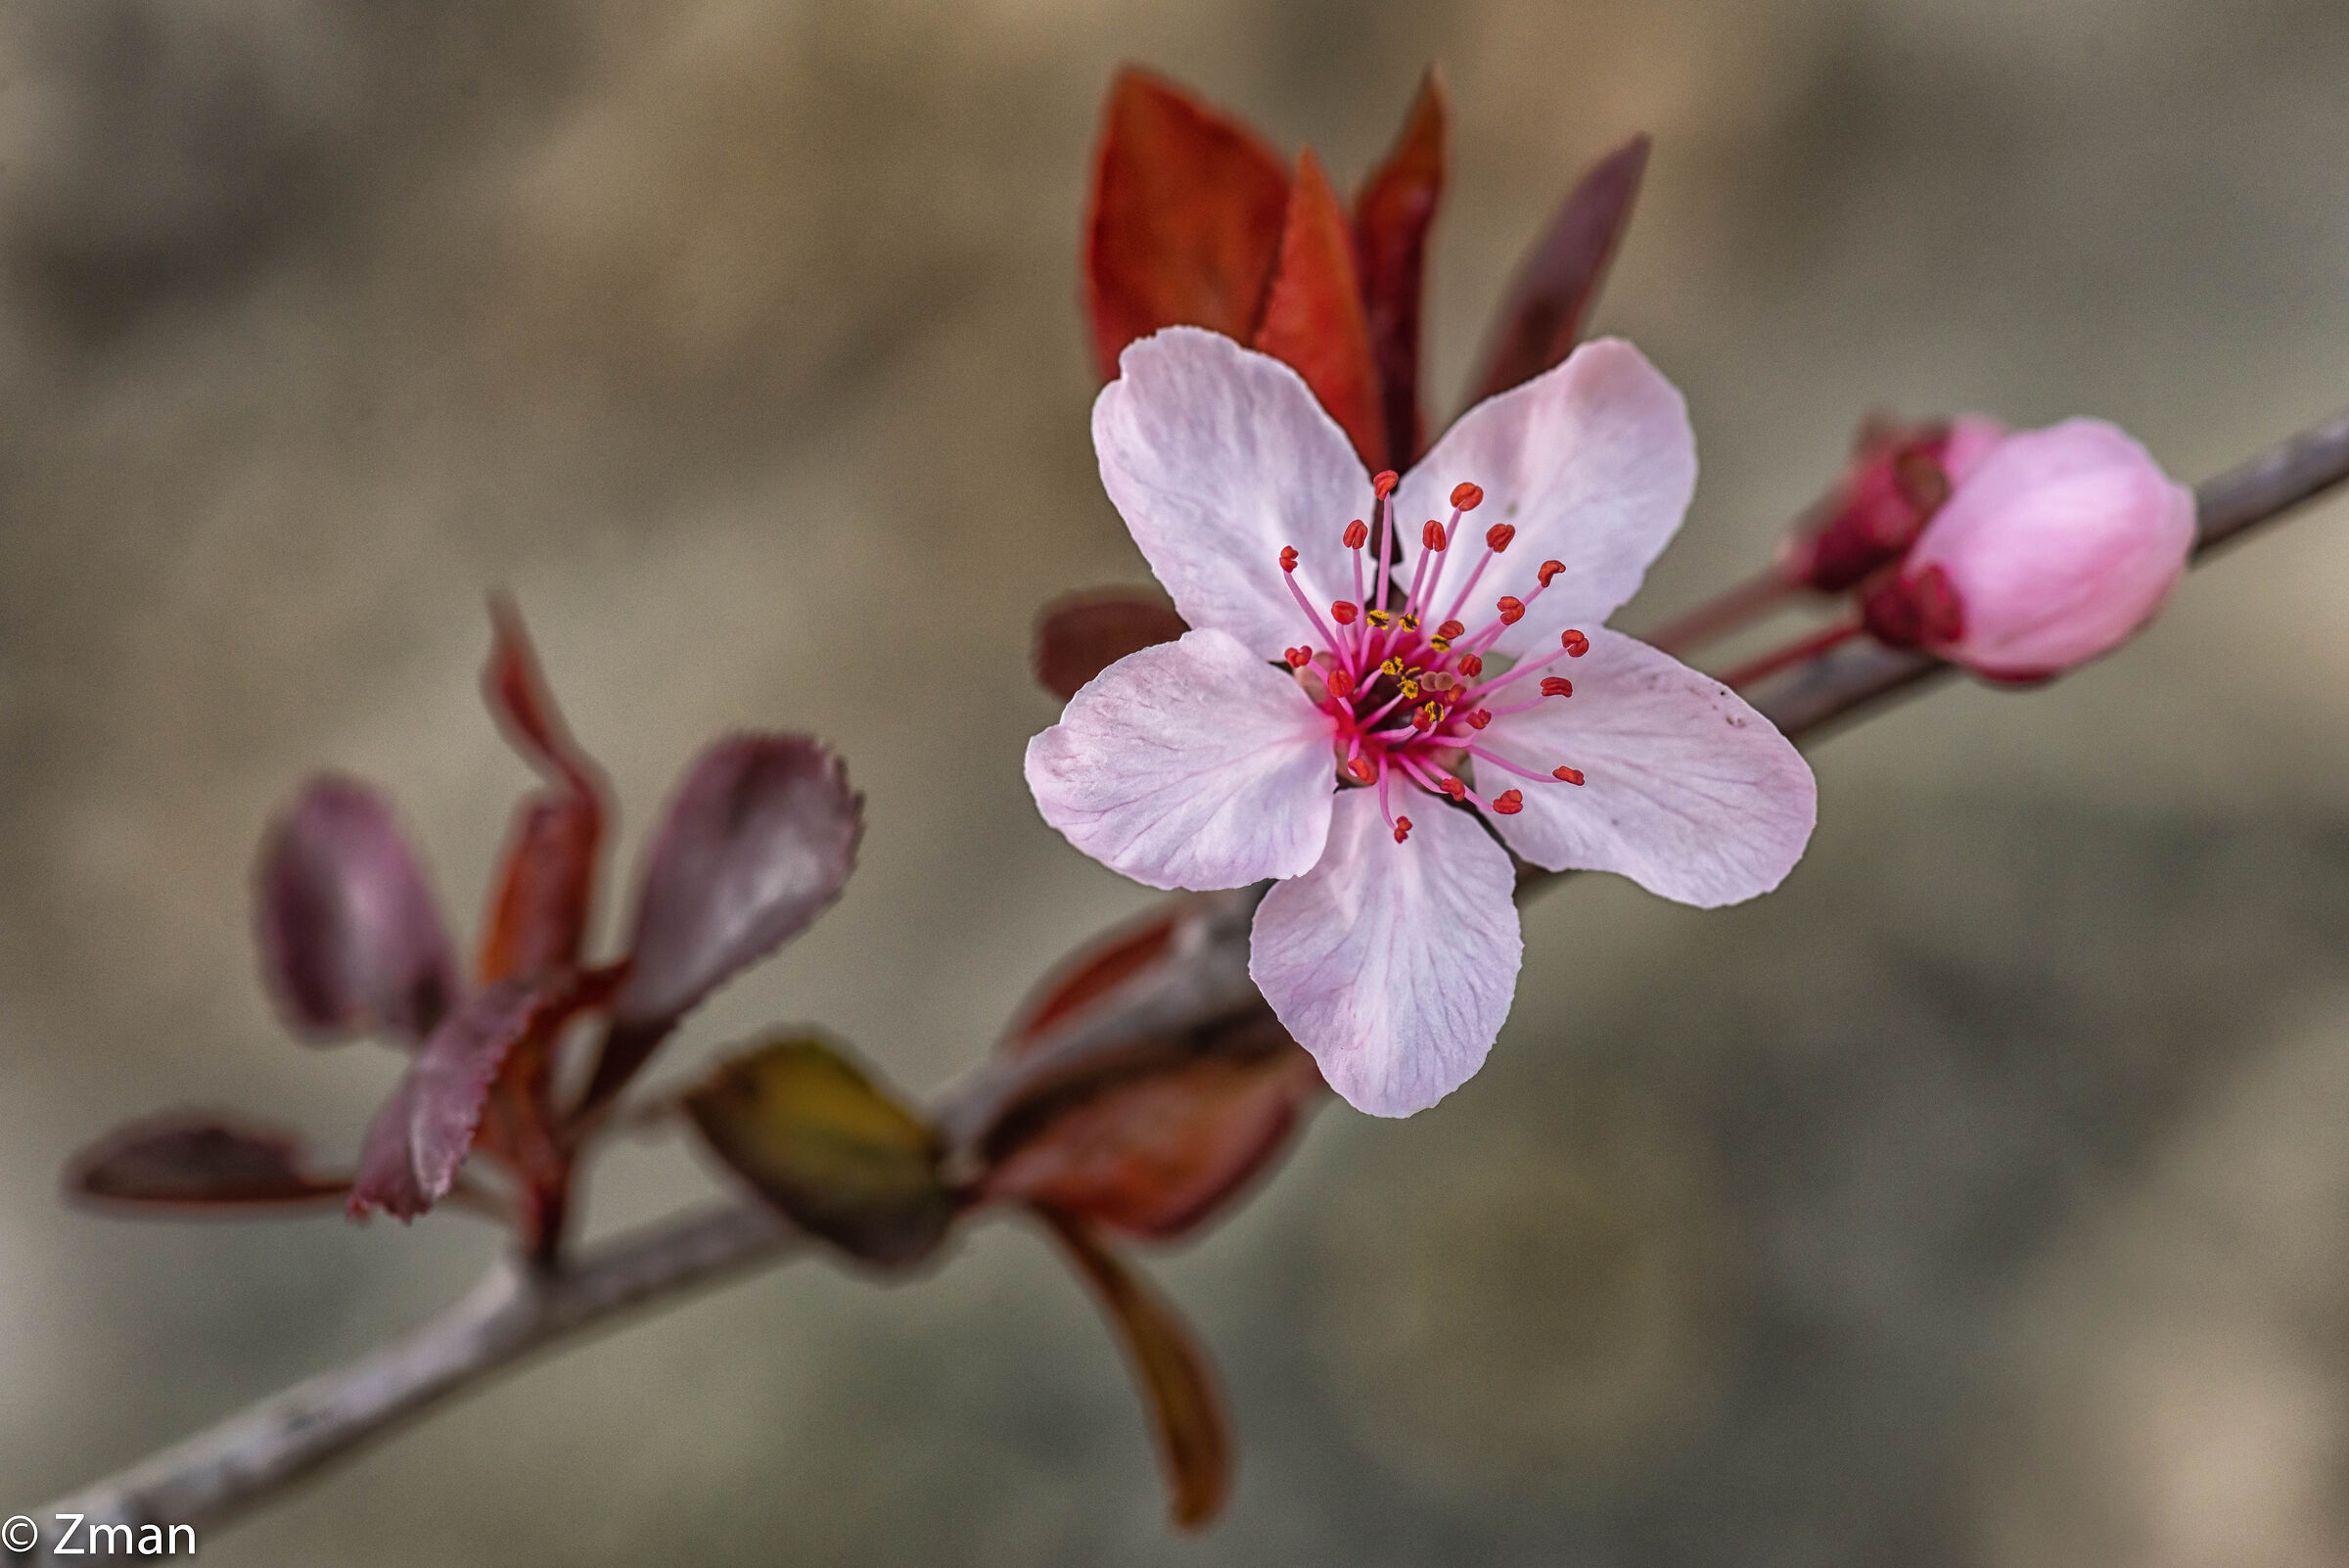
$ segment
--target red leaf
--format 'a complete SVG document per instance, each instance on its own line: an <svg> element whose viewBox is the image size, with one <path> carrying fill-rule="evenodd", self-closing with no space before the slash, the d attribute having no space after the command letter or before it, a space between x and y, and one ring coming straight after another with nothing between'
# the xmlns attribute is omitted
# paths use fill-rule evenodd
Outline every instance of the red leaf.
<svg viewBox="0 0 2349 1568"><path fill-rule="evenodd" d="M1012 1105L983 1142L993 1162L978 1185L988 1200L1016 1199L1081 1216L1134 1235L1163 1239L1186 1232L1223 1208L1285 1149L1303 1109L1323 1089L1322 1080L1312 1058L1266 1012L1221 1030L1215 1041L1190 1041L1192 1054L1155 1067L1066 1087Z"/></svg>
<svg viewBox="0 0 2349 1568"><path fill-rule="evenodd" d="M319 1044L381 1031L421 1041L438 1025L461 991L455 961L421 867L405 843L387 804L366 787L346 778L327 776L313 780L264 838L257 875L257 934L265 982L292 1031Z"/></svg>
<svg viewBox="0 0 2349 1568"><path fill-rule="evenodd" d="M1472 382L1471 404L1516 386L1562 361L1574 347L1628 225L1649 152L1649 139L1643 134L1635 136L1592 164L1577 184L1543 238L1528 254L1495 322L1481 375Z"/></svg>
<svg viewBox="0 0 2349 1568"><path fill-rule="evenodd" d="M1246 343L1256 328L1280 244L1289 185L1282 160L1242 125L1163 79L1129 68L1118 75L1105 106L1086 221L1083 265L1084 301L1101 377L1115 379L1121 350L1133 340L1173 324L1196 324Z"/></svg>
<svg viewBox="0 0 2349 1568"><path fill-rule="evenodd" d="M861 829L861 797L850 789L844 763L817 741L798 734L729 737L703 754L672 797L645 858L631 940L631 971L611 1008L613 1026L584 1103L597 1105L618 1092L684 1014L722 982L799 935L838 897L853 865Z"/></svg>
<svg viewBox="0 0 2349 1568"><path fill-rule="evenodd" d="M479 967L483 982L549 974L577 964L590 913L597 857L605 818L601 773L573 741L540 673L517 607L501 594L490 601L495 643L484 676L484 699L514 747L548 778L553 787L526 798L517 811L485 922Z"/></svg>
<svg viewBox="0 0 2349 1568"><path fill-rule="evenodd" d="M1440 200L1445 172L1446 104L1440 73L1430 67L1403 129L1385 161L1365 182L1355 203L1354 223L1367 322L1382 391L1389 462L1405 467L1424 449L1425 429L1419 390L1424 266L1428 231Z"/></svg>
<svg viewBox="0 0 2349 1568"><path fill-rule="evenodd" d="M1047 1211L1038 1211L1091 1288L1121 1338L1150 1411L1156 1441L1170 1488L1173 1519L1181 1529L1197 1529L1212 1521L1228 1497L1232 1466L1231 1447L1220 1398L1205 1359L1175 1312L1138 1279L1115 1254L1079 1220Z"/></svg>
<svg viewBox="0 0 2349 1568"><path fill-rule="evenodd" d="M1309 148L1300 156L1298 175L1291 189L1277 265L1254 346L1296 367L1323 406L1349 436L1367 468L1386 467L1386 439L1379 385L1349 223L1317 160Z"/></svg>
<svg viewBox="0 0 2349 1568"><path fill-rule="evenodd" d="M351 1186L347 1178L319 1177L305 1171L300 1137L295 1133L201 1113L181 1113L119 1129L79 1153L69 1165L66 1183L72 1194L108 1204L160 1209L261 1208L310 1204L343 1196Z"/></svg>
<svg viewBox="0 0 2349 1568"><path fill-rule="evenodd" d="M1049 604L1037 615L1033 651L1033 668L1038 683L1065 701L1111 664L1140 649L1179 638L1189 626L1163 599L1132 590L1110 589L1066 596Z"/></svg>
<svg viewBox="0 0 2349 1568"><path fill-rule="evenodd" d="M405 1077L371 1122L364 1139L358 1176L346 1208L355 1219L377 1207L406 1222L424 1213L448 1191L456 1171L471 1148L488 1091L510 1050L533 1030L568 1014L572 986L509 979L472 995L435 1031Z"/></svg>
<svg viewBox="0 0 2349 1568"><path fill-rule="evenodd" d="M1155 962L1170 949L1182 916L1179 902L1113 931L1071 958L1037 986L1005 1038L1009 1051L1016 1056L1043 1037L1052 1026L1073 1015Z"/></svg>

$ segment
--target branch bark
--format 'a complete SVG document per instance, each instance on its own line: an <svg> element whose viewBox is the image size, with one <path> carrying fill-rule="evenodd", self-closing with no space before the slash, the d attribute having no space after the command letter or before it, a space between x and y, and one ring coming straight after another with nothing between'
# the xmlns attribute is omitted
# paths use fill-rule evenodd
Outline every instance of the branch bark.
<svg viewBox="0 0 2349 1568"><path fill-rule="evenodd" d="M37 1517L78 1512L91 1523L217 1525L430 1407L481 1383L531 1353L584 1336L631 1310L653 1307L781 1257L800 1239L785 1222L760 1206L745 1204L669 1221L596 1250L551 1276L503 1263L466 1299L402 1339L263 1402L108 1480L47 1506ZM1246 968L1248 928L1261 888L1192 897L1182 908L1171 957L1070 1019L1024 1056L1021 1076L1214 1020L1255 1002ZM2197 488L2198 560L2349 479L2349 413L2294 437ZM1839 646L1773 677L1750 696L1789 737L1806 738L1953 672L1943 662L1860 640ZM1010 1081L998 1065L977 1069L946 1100L938 1119L951 1148L976 1132ZM1557 880L1537 873L1520 890Z"/></svg>
<svg viewBox="0 0 2349 1568"><path fill-rule="evenodd" d="M346 1366L323 1373L260 1403L119 1474L38 1511L45 1538L55 1538L54 1516L79 1513L89 1524L192 1524L200 1530L225 1521L460 1391L467 1391L542 1347L580 1336L631 1310L664 1303L786 1253L798 1238L786 1222L761 1206L739 1205L671 1220L595 1250L559 1276L539 1275L514 1262L502 1262L470 1295L417 1329Z"/></svg>

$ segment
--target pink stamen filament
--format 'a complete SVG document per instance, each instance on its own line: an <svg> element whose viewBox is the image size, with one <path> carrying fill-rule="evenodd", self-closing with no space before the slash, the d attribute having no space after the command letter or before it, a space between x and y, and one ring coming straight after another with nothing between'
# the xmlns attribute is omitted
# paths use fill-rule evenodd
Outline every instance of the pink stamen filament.
<svg viewBox="0 0 2349 1568"><path fill-rule="evenodd" d="M1296 574L1292 571L1283 570L1282 576L1298 604L1305 612L1322 640L1322 646L1332 648L1339 647L1340 639L1323 621L1319 613L1307 598L1296 580Z"/></svg>

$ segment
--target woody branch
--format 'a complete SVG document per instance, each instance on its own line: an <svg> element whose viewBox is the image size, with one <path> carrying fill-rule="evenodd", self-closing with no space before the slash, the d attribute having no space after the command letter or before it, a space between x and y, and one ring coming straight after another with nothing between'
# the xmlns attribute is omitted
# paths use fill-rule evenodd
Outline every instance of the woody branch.
<svg viewBox="0 0 2349 1568"><path fill-rule="evenodd" d="M586 1253L549 1273L502 1261L473 1293L409 1335L263 1401L108 1479L42 1508L41 1516L69 1512L99 1524L222 1524L434 1406L473 1389L529 1356L584 1338L625 1314L674 1303L707 1286L794 1253L800 1237L762 1204L747 1203L682 1216ZM1247 972L1249 918L1260 889L1188 899L1176 928L1171 961L1132 981L1052 1030L1029 1055L1030 1070L1056 1057L1076 1058L1201 1026L1254 1005ZM2349 413L2300 433L2196 487L2196 562L2349 479ZM1855 639L1775 673L1751 694L1756 707L1791 738L1807 738L1948 674L1954 668L1929 656ZM956 1090L937 1116L950 1147L983 1125L1001 1081L983 1068ZM1557 879L1539 872L1520 881L1521 893Z"/></svg>

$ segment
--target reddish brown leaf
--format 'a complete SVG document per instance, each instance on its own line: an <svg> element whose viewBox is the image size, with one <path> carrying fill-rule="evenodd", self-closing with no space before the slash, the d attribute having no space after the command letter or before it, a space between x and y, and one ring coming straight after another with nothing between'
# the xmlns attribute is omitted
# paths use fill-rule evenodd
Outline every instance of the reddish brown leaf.
<svg viewBox="0 0 2349 1568"><path fill-rule="evenodd" d="M566 779L580 793L596 795L602 788L602 774L574 741L545 682L517 604L502 592L489 599L494 640L491 655L483 676L484 701L517 751L548 776Z"/></svg>
<svg viewBox="0 0 2349 1568"><path fill-rule="evenodd" d="M68 1169L67 1187L74 1195L107 1204L157 1210L252 1209L312 1204L342 1197L351 1186L348 1177L322 1177L307 1172L299 1134L202 1113L180 1113L118 1129L75 1156Z"/></svg>
<svg viewBox="0 0 2349 1568"><path fill-rule="evenodd" d="M388 805L367 787L346 778L326 775L311 782L264 839L256 879L256 924L265 983L292 1031L315 1042L330 1042L376 1031L419 1041L433 1031L460 992L455 960L421 866L405 843Z"/></svg>
<svg viewBox="0 0 2349 1568"><path fill-rule="evenodd" d="M490 600L495 642L484 677L484 698L512 745L549 779L551 787L527 798L518 808L484 925L479 970L484 984L517 975L543 976L577 964L590 914L597 856L605 818L601 773L573 741L540 673L517 607L501 594Z"/></svg>
<svg viewBox="0 0 2349 1568"><path fill-rule="evenodd" d="M1447 108L1440 73L1429 68L1403 129L1384 162L1365 182L1355 202L1354 224L1367 323L1379 376L1389 463L1405 468L1424 449L1425 426L1419 391L1424 267L1428 232L1441 197L1445 168Z"/></svg>
<svg viewBox="0 0 2349 1568"><path fill-rule="evenodd" d="M1110 932L1066 961L1036 988L1005 1037L1008 1047L1014 1056L1028 1048L1054 1027L1151 965L1169 950L1182 915L1179 902Z"/></svg>
<svg viewBox="0 0 2349 1568"><path fill-rule="evenodd" d="M1164 1239L1186 1232L1224 1207L1285 1149L1303 1109L1323 1089L1313 1059L1288 1039L1267 1013L1236 1028L1220 1051L1047 1095L1015 1107L986 1142L995 1160L980 1182L980 1195L989 1200L1015 1199L1078 1215L1132 1235Z"/></svg>
<svg viewBox="0 0 2349 1568"><path fill-rule="evenodd" d="M1129 68L1117 76L1105 107L1086 218L1083 267L1084 301L1101 377L1115 379L1121 349L1133 340L1171 325L1196 324L1246 343L1256 328L1280 244L1289 184L1282 160L1242 125L1163 79Z"/></svg>
<svg viewBox="0 0 2349 1568"><path fill-rule="evenodd" d="M1206 1360L1175 1312L1150 1289L1080 1220L1048 1211L1039 1211L1105 1311L1121 1338L1150 1412L1156 1442L1170 1488L1172 1516L1178 1527L1194 1531L1212 1521L1228 1498L1232 1466L1231 1448L1221 1403Z"/></svg>
<svg viewBox="0 0 2349 1568"><path fill-rule="evenodd" d="M448 1191L456 1171L471 1148L488 1091L508 1054L533 1028L548 1027L569 1011L571 985L508 979L472 995L435 1031L409 1071L370 1124L363 1142L359 1173L346 1208L354 1218L379 1208L405 1222L420 1216Z"/></svg>
<svg viewBox="0 0 2349 1568"><path fill-rule="evenodd" d="M1575 186L1544 235L1528 254L1496 319L1484 356L1482 373L1471 381L1471 403L1514 387L1562 361L1576 345L1628 225L1649 153L1649 138L1636 134L1594 163Z"/></svg>
<svg viewBox="0 0 2349 1568"><path fill-rule="evenodd" d="M838 897L852 868L861 832L861 797L850 789L844 763L827 749L806 735L735 736L715 744L694 764L670 801L645 857L630 947L630 975L611 1007L612 1026L585 1103L598 1105L619 1091L685 1013L719 984L799 935Z"/></svg>
<svg viewBox="0 0 2349 1568"><path fill-rule="evenodd" d="M930 1255L944 1239L957 1206L939 1174L940 1143L927 1123L903 1107L837 1050L816 1039L780 1039L727 1063L686 1098L686 1109L714 1151L794 1222L868 1262L900 1267Z"/></svg>
<svg viewBox="0 0 2349 1568"><path fill-rule="evenodd" d="M1309 148L1300 157L1298 174L1291 188L1277 264L1254 346L1296 367L1322 405L1349 436L1367 468L1387 467L1387 446L1378 373L1373 355L1351 228L1318 161Z"/></svg>
<svg viewBox="0 0 2349 1568"><path fill-rule="evenodd" d="M1032 663L1036 680L1064 701L1108 667L1134 651L1179 638L1189 626L1163 598L1135 590L1108 589L1072 595L1050 602L1036 618Z"/></svg>

